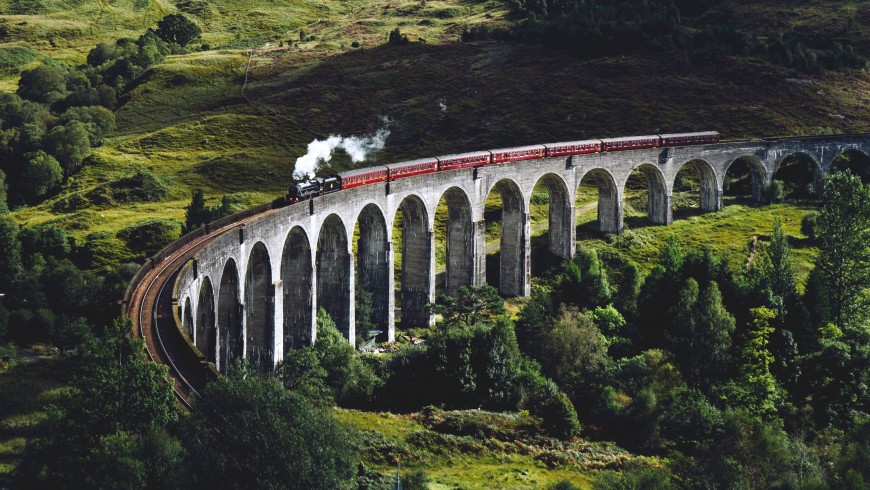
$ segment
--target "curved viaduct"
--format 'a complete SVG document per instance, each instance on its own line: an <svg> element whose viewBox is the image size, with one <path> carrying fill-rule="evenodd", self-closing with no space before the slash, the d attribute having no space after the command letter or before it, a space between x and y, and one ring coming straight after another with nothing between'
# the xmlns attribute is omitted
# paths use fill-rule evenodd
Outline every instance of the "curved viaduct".
<svg viewBox="0 0 870 490"><path fill-rule="evenodd" d="M530 294L530 199L535 185L542 180L550 191L549 249L557 255L569 259L575 251L575 198L580 181L592 175L598 188L598 219L602 232L619 233L622 229L624 188L629 175L637 169L644 173L648 187L648 218L653 223L665 225L672 223L672 195L675 178L682 167L693 161L700 176L700 207L705 211L717 211L723 206L723 185L727 169L740 158L750 163L754 200L762 202L773 176L786 158L800 152L813 161L818 176L829 170L836 155L852 149L870 156L870 134L777 139L626 151L532 160L483 167L440 172L346 190L263 213L253 213L210 226L170 246L149 261L128 288L127 306L147 307L148 299L135 300L149 273L172 285L173 314L152 321L180 323L190 349L223 373L232 359L245 356L265 370L271 369L294 346L313 344L316 338L316 310L323 306L351 344L356 339L354 309L357 284L372 296L373 316L388 340L394 340L394 312L399 309L404 326L426 326L434 321L423 306L435 299L435 226L446 227L446 290L453 293L462 285L483 285L486 264L484 203L492 190L501 193L502 203L499 292L507 297ZM401 286L395 295L393 225L401 224ZM435 211L443 197L448 209L446 223L436 223ZM171 259L173 264L161 273L152 271ZM358 223L359 239L356 254L352 242Z"/></svg>

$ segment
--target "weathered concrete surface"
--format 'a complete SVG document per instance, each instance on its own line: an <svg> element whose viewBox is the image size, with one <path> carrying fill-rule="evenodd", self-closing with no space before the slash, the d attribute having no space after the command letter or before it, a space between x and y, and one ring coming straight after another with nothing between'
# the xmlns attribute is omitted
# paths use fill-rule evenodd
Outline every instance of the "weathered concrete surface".
<svg viewBox="0 0 870 490"><path fill-rule="evenodd" d="M763 203L774 174L789 156L803 152L816 166L820 174L828 171L836 155L850 149L870 154L870 134L731 142L708 145L628 151L526 161L482 168L442 172L338 192L264 214L241 230L217 236L194 260L196 265L177 278L178 304L183 306L182 317L195 322L192 329L197 347L224 372L230 360L242 355L255 356L273 364L282 359L287 349L316 342L315 320L317 308L324 307L350 342L355 342L354 292L357 279L374 298L376 320L386 331L388 340L394 337L395 294L392 231L395 220L403 220L403 261L400 303L403 321L410 325L426 325L433 320L422 306L435 299L434 249L435 211L442 198L447 204L447 291L454 293L463 284L484 285L486 276L484 207L489 192L500 192L503 200L500 277L500 292L506 295L528 295L530 286L529 205L535 183L543 181L550 192L550 251L565 258L573 255L576 237L574 206L578 185L586 177L593 179L599 190L598 214L600 230L617 234L622 230L624 186L629 176L636 168L647 178L650 222L670 224L674 181L683 165L694 165L700 174L700 206L705 211L721 210L724 180L728 168L740 158L750 163L754 199ZM356 261L350 239L358 222L360 226L360 241Z"/></svg>

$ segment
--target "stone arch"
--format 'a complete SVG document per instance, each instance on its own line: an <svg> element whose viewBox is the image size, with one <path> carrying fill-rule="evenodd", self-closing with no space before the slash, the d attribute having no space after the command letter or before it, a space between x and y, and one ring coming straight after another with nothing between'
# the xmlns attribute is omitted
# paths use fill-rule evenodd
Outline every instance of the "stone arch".
<svg viewBox="0 0 870 490"><path fill-rule="evenodd" d="M573 255L574 247L574 208L568 187L564 179L554 173L549 173L540 177L533 187L533 189L542 183L547 189L549 200L548 219L549 223L548 232L548 248L551 253L561 258L568 259Z"/></svg>
<svg viewBox="0 0 870 490"><path fill-rule="evenodd" d="M751 155L745 155L734 159L727 165L722 175L723 183L727 177L728 173L737 162L744 162L748 166L751 183L751 193L753 202L757 203L761 203L765 202L769 184L767 170L764 164L758 157Z"/></svg>
<svg viewBox="0 0 870 490"><path fill-rule="evenodd" d="M359 236L356 253L357 263L357 268L354 276L359 289L371 294L371 320L374 326L386 333L388 329L390 296L389 285L389 273L390 237L383 212L377 205L370 203L363 207L356 220L359 227ZM358 323L366 319L356 318Z"/></svg>
<svg viewBox="0 0 870 490"><path fill-rule="evenodd" d="M592 180L598 191L598 201L597 212L600 232L608 233L621 233L623 224L623 209L620 191L611 173L602 168L593 168L583 175L580 182Z"/></svg>
<svg viewBox="0 0 870 490"><path fill-rule="evenodd" d="M257 242L252 248L248 260L245 281L245 294L246 356L253 367L262 372L270 372L274 365L274 287L271 275L272 269L269 253L263 242Z"/></svg>
<svg viewBox="0 0 870 490"><path fill-rule="evenodd" d="M194 325L192 313L191 301L189 297L184 301L182 324L186 332L191 339L194 338Z"/></svg>
<svg viewBox="0 0 870 490"><path fill-rule="evenodd" d="M317 286L317 297L318 307L324 309L330 316L343 336L353 343L355 339L352 324L352 314L350 300L353 269L351 262L351 255L349 250L347 232L344 224L339 216L331 213L322 223L318 239L316 256Z"/></svg>
<svg viewBox="0 0 870 490"><path fill-rule="evenodd" d="M203 354L208 362L216 362L216 345L217 333L215 329L215 309L214 294L212 284L209 278L205 276L200 287L199 296L197 305L196 326L196 346Z"/></svg>
<svg viewBox="0 0 870 490"><path fill-rule="evenodd" d="M461 187L451 187L444 192L439 200L445 200L448 210L446 228L446 293L452 295L457 295L460 286L474 284L474 271L475 267L474 254L474 246L475 232L470 199Z"/></svg>
<svg viewBox="0 0 870 490"><path fill-rule="evenodd" d="M290 230L284 245L281 264L281 275L283 295L284 347L284 353L288 352L293 348L312 345L313 341L312 334L313 317L312 300L313 273L311 247L309 238L303 227L295 226Z"/></svg>
<svg viewBox="0 0 870 490"><path fill-rule="evenodd" d="M813 197L821 187L823 170L818 159L810 152L798 150L790 152L777 160L772 176L772 180L791 181L787 183L792 185L793 195L799 197ZM805 170L801 168L801 162L805 162L809 167L807 176Z"/></svg>
<svg viewBox="0 0 870 490"><path fill-rule="evenodd" d="M229 259L224 267L218 293L217 328L219 340L219 350L217 356L217 361L220 372L226 374L229 365L236 359L242 356L243 350L242 323L239 276L236 263L233 259Z"/></svg>
<svg viewBox="0 0 870 490"><path fill-rule="evenodd" d="M684 169L693 168L697 171L699 179L699 207L701 211L709 212L720 210L722 205L721 198L721 192L719 191L718 180L715 170L711 164L705 160L701 159L693 159L681 164L674 176L674 182L672 182L672 191L676 190L678 178L680 174Z"/></svg>
<svg viewBox="0 0 870 490"><path fill-rule="evenodd" d="M829 172L845 169L849 169L853 173L860 176L865 184L870 183L870 153L863 151L859 148L855 147L841 149L831 160L827 170Z"/></svg>
<svg viewBox="0 0 870 490"><path fill-rule="evenodd" d="M398 208L401 213L401 222L399 226L401 230L401 275L399 293L399 301L403 328L428 326L431 322L431 314L425 309L426 304L432 302L432 275L434 271L432 260L432 248L433 238L429 228L429 216L424 202L419 196L411 195L402 200Z"/></svg>
<svg viewBox="0 0 870 490"><path fill-rule="evenodd" d="M637 170L643 175L647 186L647 209L649 222L666 225L671 223L672 219L672 196L668 194L668 188L663 175L659 168L646 162L632 168L632 173ZM623 190L631 176L631 173L622 184Z"/></svg>
<svg viewBox="0 0 870 490"><path fill-rule="evenodd" d="M499 293L505 296L525 296L530 274L528 259L528 215L526 211L525 198L518 184L511 179L503 178L495 183L491 189L490 193L494 190L500 194L502 203L501 218L499 272Z"/></svg>

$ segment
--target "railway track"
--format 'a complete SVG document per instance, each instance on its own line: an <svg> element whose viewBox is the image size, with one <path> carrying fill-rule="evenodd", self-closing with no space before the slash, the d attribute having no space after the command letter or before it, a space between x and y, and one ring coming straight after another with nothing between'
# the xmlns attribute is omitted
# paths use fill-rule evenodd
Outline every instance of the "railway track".
<svg viewBox="0 0 870 490"><path fill-rule="evenodd" d="M178 248L167 253L161 252L151 260L151 268L138 279L128 290L126 315L134 321L134 335L143 337L150 360L169 366L169 378L179 402L190 408L192 399L196 398L207 383L215 378L214 371L193 351L177 325L172 296L173 285L182 267L211 241L222 234L240 227L262 213L258 213L196 237Z"/></svg>

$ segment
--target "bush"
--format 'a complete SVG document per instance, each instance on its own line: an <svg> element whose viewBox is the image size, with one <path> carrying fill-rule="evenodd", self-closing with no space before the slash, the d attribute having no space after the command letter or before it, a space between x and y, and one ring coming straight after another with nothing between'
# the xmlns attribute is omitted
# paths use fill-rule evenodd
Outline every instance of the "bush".
<svg viewBox="0 0 870 490"><path fill-rule="evenodd" d="M344 484L353 477L355 463L349 435L333 418L330 412L311 407L300 394L285 390L275 379L245 373L239 376L224 377L208 385L192 414L187 445L195 478L202 488L285 488L290 489L345 488Z"/></svg>
<svg viewBox="0 0 870 490"><path fill-rule="evenodd" d="M785 183L781 180L774 180L771 184L769 190L770 199L772 203L781 203L785 198L786 192L785 187Z"/></svg>
<svg viewBox="0 0 870 490"><path fill-rule="evenodd" d="M35 68L22 72L19 82L19 87L17 94L23 98L42 103L51 104L66 96L66 86L68 71L66 67L56 64L43 64Z"/></svg>
<svg viewBox="0 0 870 490"><path fill-rule="evenodd" d="M406 36L401 34L400 30L398 27L389 33L388 40L388 44L395 45L406 45L410 43L409 38Z"/></svg>
<svg viewBox="0 0 870 490"><path fill-rule="evenodd" d="M561 391L557 385L550 380L541 379L533 389L529 400L526 406L530 413L542 418L542 427L552 435L564 439L579 436L581 429L574 406L565 394Z"/></svg>
<svg viewBox="0 0 870 490"><path fill-rule="evenodd" d="M184 47L199 37L201 33L201 29L195 24L182 14L169 14L158 22L158 27L156 33L159 38L165 42L178 44L179 46Z"/></svg>
<svg viewBox="0 0 870 490"><path fill-rule="evenodd" d="M151 256L173 241L180 237L181 223L176 220L171 220L155 218L150 218L121 230L118 234L118 238L126 242L129 249L134 252L146 256Z"/></svg>
<svg viewBox="0 0 870 490"><path fill-rule="evenodd" d="M122 178L108 184L99 187L87 193L87 198L94 204L100 206L111 205L117 203L148 202L154 202L162 200L168 195L169 189L163 181L151 173L143 170L139 170L131 176Z"/></svg>
<svg viewBox="0 0 870 490"><path fill-rule="evenodd" d="M59 162L63 168L65 175L69 176L78 172L84 159L90 152L90 135L85 125L81 122L72 120L66 126L62 125L54 126L45 139L45 147Z"/></svg>
<svg viewBox="0 0 870 490"><path fill-rule="evenodd" d="M26 161L22 174L22 180L21 184L26 196L32 199L39 199L54 191L59 185L63 178L63 170L58 162L55 158L41 150L25 156Z"/></svg>

